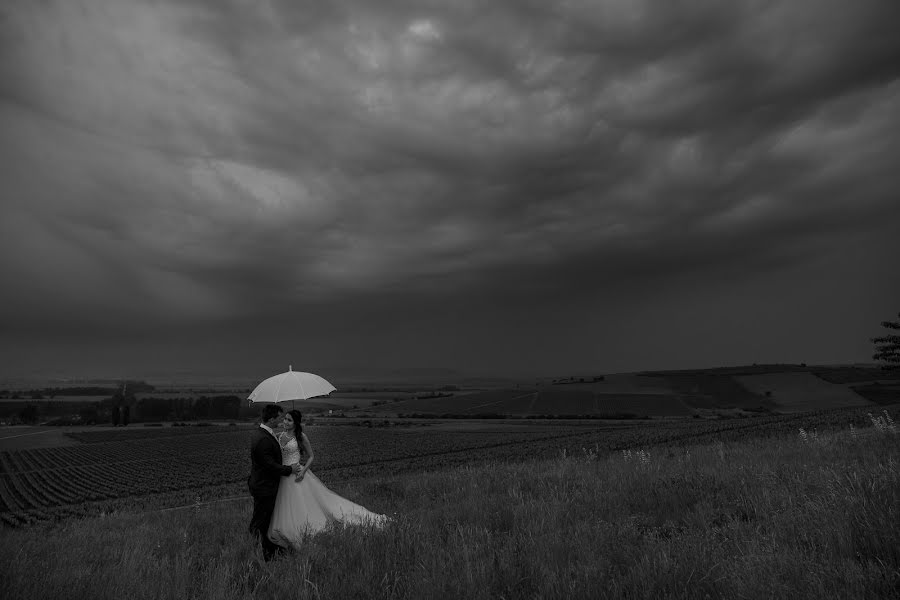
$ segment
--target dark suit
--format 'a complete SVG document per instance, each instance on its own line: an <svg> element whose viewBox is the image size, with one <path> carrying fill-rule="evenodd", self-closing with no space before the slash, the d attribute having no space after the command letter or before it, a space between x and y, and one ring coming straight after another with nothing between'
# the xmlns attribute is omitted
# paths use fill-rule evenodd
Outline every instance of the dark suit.
<svg viewBox="0 0 900 600"><path fill-rule="evenodd" d="M281 449L275 437L260 426L255 432L251 444L251 470L248 480L248 486L254 501L254 513L248 530L259 536L265 560L270 560L278 547L268 539L267 533L274 509L280 478L292 474L291 467L282 465Z"/></svg>

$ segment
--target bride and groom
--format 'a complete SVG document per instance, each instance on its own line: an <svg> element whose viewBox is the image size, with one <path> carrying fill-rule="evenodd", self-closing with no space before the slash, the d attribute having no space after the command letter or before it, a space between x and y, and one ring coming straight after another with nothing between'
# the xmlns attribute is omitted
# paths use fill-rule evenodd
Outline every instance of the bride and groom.
<svg viewBox="0 0 900 600"><path fill-rule="evenodd" d="M320 531L330 523L383 525L388 517L369 511L329 490L309 469L314 457L309 440L303 431L300 411L292 410L284 414L280 406L271 404L262 409L262 423L255 432L251 445L251 472L248 478L248 485L255 504L249 530L259 537L265 560L271 560L279 551L298 546L305 534Z"/></svg>

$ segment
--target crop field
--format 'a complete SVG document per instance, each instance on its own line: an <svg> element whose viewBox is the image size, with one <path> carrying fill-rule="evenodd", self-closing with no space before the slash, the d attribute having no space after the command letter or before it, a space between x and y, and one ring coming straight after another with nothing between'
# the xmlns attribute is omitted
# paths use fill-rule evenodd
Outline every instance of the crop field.
<svg viewBox="0 0 900 600"><path fill-rule="evenodd" d="M659 394L597 394L595 398L596 412L604 414L633 414L639 416L691 416L695 411L689 407L678 397Z"/></svg>
<svg viewBox="0 0 900 600"><path fill-rule="evenodd" d="M249 469L248 450L252 427L156 428L90 431L70 434L78 445L0 452L0 519L7 527L115 511L140 511L187 505L223 498L246 495L246 479ZM396 427L308 426L307 431L317 457L313 469L327 484L389 474L428 471L489 461L520 462L588 451L601 454L630 449L763 437L797 431L799 427L822 430L867 425L866 408L855 408L799 414L724 420L635 421L627 424L586 426L486 427L466 431L424 427ZM900 419L900 404L887 407L895 420Z"/></svg>
<svg viewBox="0 0 900 600"><path fill-rule="evenodd" d="M408 399L414 397L415 393L404 391L348 391L346 392L338 390L329 394L329 400L348 400L353 399L367 401L391 401L399 399Z"/></svg>
<svg viewBox="0 0 900 600"><path fill-rule="evenodd" d="M596 413L596 406L593 393L586 390L565 390L552 388L550 389L542 389L534 393L534 401L527 409L527 414L584 415L592 415Z"/></svg>
<svg viewBox="0 0 900 600"><path fill-rule="evenodd" d="M605 376L602 381L566 383L563 389L586 389L599 394L672 394L676 392L663 378L643 375L629 374L611 374Z"/></svg>
<svg viewBox="0 0 900 600"><path fill-rule="evenodd" d="M535 389L516 390L502 389L475 393L431 398L415 398L389 403L372 410L381 414L427 414L431 415L450 414L468 415L493 413L498 414L505 414L497 407L521 404L526 406L530 403L534 393Z"/></svg>
<svg viewBox="0 0 900 600"><path fill-rule="evenodd" d="M761 407L774 408L774 404L770 399L747 390L736 381L732 375L726 375L699 373L695 374L687 373L666 374L660 377L679 394L683 395L684 401L689 407L706 409L715 408L752 408Z"/></svg>
<svg viewBox="0 0 900 600"><path fill-rule="evenodd" d="M900 381L895 381L888 384L875 383L869 384L852 386L852 390L874 404L881 405L889 405L900 401Z"/></svg>
<svg viewBox="0 0 900 600"><path fill-rule="evenodd" d="M810 371L821 379L833 383L857 383L880 380L889 380L900 381L900 372L894 371L889 371L876 367L815 367Z"/></svg>
<svg viewBox="0 0 900 600"><path fill-rule="evenodd" d="M873 376L878 370L840 369L816 371L803 367L790 368L782 365L701 371L688 371L609 375L598 381L573 380L552 385L524 386L435 398L416 398L388 403L372 409L374 415L460 415L465 416L493 414L515 416L562 415L601 416L630 414L636 416L686 416L705 411L801 412L846 407L876 406L852 390L844 380Z"/></svg>
<svg viewBox="0 0 900 600"><path fill-rule="evenodd" d="M390 403L398 396L409 396L406 394L395 394L380 397L371 395L363 395L350 397L346 396L334 394L326 398L322 398L320 404L327 404L331 409L349 410L355 408L365 408L371 406L377 402L385 402Z"/></svg>
<svg viewBox="0 0 900 600"><path fill-rule="evenodd" d="M364 407L380 401L391 401L398 397L407 397L412 395L405 393L380 393L376 392L362 393L340 393L336 392L329 396L321 398L319 402L313 403L306 401L304 406L320 409L342 409L354 406ZM171 400L196 398L205 395L209 396L211 394L202 394L186 390L181 392L142 392L134 394L136 400L151 398ZM248 390L226 390L225 395L235 395L244 400L249 394ZM248 403L244 401L242 407ZM258 408L253 410L258 413Z"/></svg>
<svg viewBox="0 0 900 600"><path fill-rule="evenodd" d="M71 434L82 444L74 446L0 452L0 519L9 524L69 516L90 512L91 508L127 505L130 498L156 496L165 504L193 502L197 495L196 490L205 488L204 499L217 496L225 484L244 483L249 468L247 455L252 428L209 427L119 430ZM386 430L357 427L323 427L306 428L316 451L316 471L347 475L348 470L388 462L404 470L416 469L431 463L431 457L534 442L573 434L542 430L505 432L487 431L471 434L448 431L413 431L401 428ZM103 501L125 500L116 504ZM230 491L239 493L241 485Z"/></svg>
<svg viewBox="0 0 900 600"><path fill-rule="evenodd" d="M678 396L653 393L648 394L626 393L598 393L580 386L560 386L494 390L446 397L413 399L385 404L363 412L386 415L463 415L467 416L491 414L521 417L546 415L596 417L627 414L638 416L691 416L694 411L683 403Z"/></svg>
<svg viewBox="0 0 900 600"><path fill-rule="evenodd" d="M734 377L738 382L747 389L759 395L764 395L769 392L777 410L784 412L799 412L811 410L858 406L875 406L846 386L831 384L810 373L800 372L785 372Z"/></svg>
<svg viewBox="0 0 900 600"><path fill-rule="evenodd" d="M65 430L59 427L45 426L15 426L0 428L0 451L10 451L26 449L77 445L77 441L66 435Z"/></svg>
<svg viewBox="0 0 900 600"><path fill-rule="evenodd" d="M155 391L145 392L139 392L134 394L135 400L140 400L148 398L157 398L170 400L184 398L193 398L198 397L203 394L196 393L190 390L186 390L182 391L167 391L159 392ZM238 394L241 396L245 396L248 394Z"/></svg>
<svg viewBox="0 0 900 600"><path fill-rule="evenodd" d="M23 398L14 399L8 398L0 398L0 403L16 403L23 404L66 402L89 403L94 402L98 402L109 399L110 395L54 395L51 397L49 395L39 399Z"/></svg>

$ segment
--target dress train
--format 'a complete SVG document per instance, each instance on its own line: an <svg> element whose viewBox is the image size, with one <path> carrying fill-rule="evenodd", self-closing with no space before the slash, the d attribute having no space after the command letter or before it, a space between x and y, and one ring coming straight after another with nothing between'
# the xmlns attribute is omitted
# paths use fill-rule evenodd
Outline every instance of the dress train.
<svg viewBox="0 0 900 600"><path fill-rule="evenodd" d="M330 523L339 522L350 525L368 525L382 527L388 520L388 516L375 513L337 494L324 485L315 474L308 469L299 483L294 475L281 478L273 514L268 532L269 540L282 547L297 546L305 534L312 534L321 531ZM299 449L295 440L291 439L283 449L283 463L289 465L299 462Z"/></svg>

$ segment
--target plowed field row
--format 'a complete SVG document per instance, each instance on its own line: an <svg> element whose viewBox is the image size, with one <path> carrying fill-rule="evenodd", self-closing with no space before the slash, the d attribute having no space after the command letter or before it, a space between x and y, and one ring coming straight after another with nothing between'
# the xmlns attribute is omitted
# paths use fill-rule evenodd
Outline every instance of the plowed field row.
<svg viewBox="0 0 900 600"><path fill-rule="evenodd" d="M630 413L641 415L690 416L693 412L678 395L601 393L573 387L573 389L536 389L496 390L438 398L416 398L354 411L350 414L436 415L466 415L470 416L492 414L520 416L549 415L597 416Z"/></svg>
<svg viewBox="0 0 900 600"><path fill-rule="evenodd" d="M11 526L113 510L142 510L187 504L196 500L216 498L218 494L244 494L251 430L210 433L86 444L79 446L0 453L4 469L0 476L0 520ZM307 427L316 455L314 470L328 482L427 470L497 461L518 461L578 454L586 450L601 455L622 450L742 439L796 433L801 426L808 430L870 426L865 409L844 409L805 414L715 421L652 422L625 426L574 427L552 431L546 430L484 433L431 430L403 430L350 427ZM900 405L888 407L895 420L900 420Z"/></svg>

